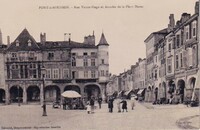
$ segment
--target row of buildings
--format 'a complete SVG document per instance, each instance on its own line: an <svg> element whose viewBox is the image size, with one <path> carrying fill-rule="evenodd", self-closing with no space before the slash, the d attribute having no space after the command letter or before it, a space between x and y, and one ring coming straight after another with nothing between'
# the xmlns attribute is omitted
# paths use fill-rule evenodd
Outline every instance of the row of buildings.
<svg viewBox="0 0 200 130"><path fill-rule="evenodd" d="M139 58L137 63L131 66L129 70L117 75L110 77L110 81L107 86L107 90L110 96L117 91L120 95L122 91L126 95L133 91L138 90L138 94L142 95L143 100L150 102L161 100L165 101L173 96L179 96L179 102L183 102L186 97L191 99L195 96L199 95L198 91L194 91L195 83L200 77L196 77L198 73L200 60L199 49L199 33L198 29L199 25L199 4L197 1L195 5L195 10L193 15L186 13L182 13L180 20L175 22L174 14L170 14L168 27L156 32L152 32L144 41L146 48L146 58L143 59ZM198 85L196 89L199 90L199 86Z"/></svg>
<svg viewBox="0 0 200 130"><path fill-rule="evenodd" d="M106 97L106 85L109 79L109 50L108 52L109 45L105 37L104 33L102 33L99 43L95 46L95 35L85 36L83 43L73 42L69 36L69 40L61 41L47 41L46 37L46 33L40 33L40 41L38 42L31 36L27 29L24 29L14 41L10 43L10 39L11 38L7 37L7 45L3 44L2 38L2 34L0 31L0 71L1 69L0 78L0 102L8 104L16 102L21 102L25 104L33 102L37 102L42 103L44 100L49 101L62 100L61 94L65 91L70 90L74 90L81 94L85 98L89 99L92 95L96 98L100 96L105 99Z"/></svg>

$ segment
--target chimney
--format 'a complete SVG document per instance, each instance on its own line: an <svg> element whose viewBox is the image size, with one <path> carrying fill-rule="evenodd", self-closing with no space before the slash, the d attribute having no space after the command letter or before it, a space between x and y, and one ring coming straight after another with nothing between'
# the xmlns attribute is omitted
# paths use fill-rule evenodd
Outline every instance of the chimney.
<svg viewBox="0 0 200 130"><path fill-rule="evenodd" d="M195 14L199 14L199 3L198 0L195 4Z"/></svg>
<svg viewBox="0 0 200 130"><path fill-rule="evenodd" d="M46 33L42 34L41 32L40 36L40 40L41 44L45 44L46 40Z"/></svg>
<svg viewBox="0 0 200 130"><path fill-rule="evenodd" d="M84 43L92 45L95 45L95 37L94 32L93 30L93 35L91 36L92 35L86 36L84 38Z"/></svg>
<svg viewBox="0 0 200 130"><path fill-rule="evenodd" d="M187 13L183 13L181 17L181 23L183 23L189 19L191 15Z"/></svg>
<svg viewBox="0 0 200 130"><path fill-rule="evenodd" d="M174 30L173 29L175 26L174 14L170 14L169 18L168 31Z"/></svg>
<svg viewBox="0 0 200 130"><path fill-rule="evenodd" d="M7 44L9 47L10 43L10 36L7 36Z"/></svg>

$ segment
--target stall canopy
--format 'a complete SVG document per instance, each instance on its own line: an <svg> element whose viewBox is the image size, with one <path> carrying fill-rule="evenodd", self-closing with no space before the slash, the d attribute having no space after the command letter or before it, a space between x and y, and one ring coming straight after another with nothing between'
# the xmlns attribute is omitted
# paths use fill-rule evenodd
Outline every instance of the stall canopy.
<svg viewBox="0 0 200 130"><path fill-rule="evenodd" d="M133 91L131 90L127 91L123 94L126 95L128 95Z"/></svg>
<svg viewBox="0 0 200 130"><path fill-rule="evenodd" d="M143 93L144 89L140 89L137 93L139 95L141 95Z"/></svg>

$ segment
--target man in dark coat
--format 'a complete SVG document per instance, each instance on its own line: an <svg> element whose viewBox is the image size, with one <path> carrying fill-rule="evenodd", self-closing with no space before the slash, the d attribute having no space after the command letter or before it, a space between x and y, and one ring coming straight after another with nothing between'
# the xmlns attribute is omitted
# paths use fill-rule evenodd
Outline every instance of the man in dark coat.
<svg viewBox="0 0 200 130"><path fill-rule="evenodd" d="M114 100L111 96L108 101L108 106L110 114L111 113L113 112L113 102Z"/></svg>
<svg viewBox="0 0 200 130"><path fill-rule="evenodd" d="M94 108L95 102L93 97L91 97L90 102L91 109L91 113L94 113Z"/></svg>
<svg viewBox="0 0 200 130"><path fill-rule="evenodd" d="M123 111L121 112L125 112L124 111L125 108L126 112L128 112L127 109L127 101L123 99L122 103L121 101L122 105L122 109Z"/></svg>
<svg viewBox="0 0 200 130"><path fill-rule="evenodd" d="M100 96L98 99L99 109L101 109L102 98Z"/></svg>

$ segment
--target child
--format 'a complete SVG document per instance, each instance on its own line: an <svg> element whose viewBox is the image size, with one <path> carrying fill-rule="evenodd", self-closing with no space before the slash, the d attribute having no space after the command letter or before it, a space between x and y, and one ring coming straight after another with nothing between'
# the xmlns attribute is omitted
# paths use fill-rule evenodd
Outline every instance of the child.
<svg viewBox="0 0 200 130"><path fill-rule="evenodd" d="M135 97L131 97L131 107L133 111L135 106L134 98Z"/></svg>
<svg viewBox="0 0 200 130"><path fill-rule="evenodd" d="M91 110L90 102L88 100L87 104L86 109L87 107L87 113L90 114Z"/></svg>

